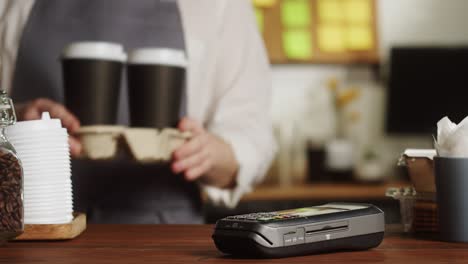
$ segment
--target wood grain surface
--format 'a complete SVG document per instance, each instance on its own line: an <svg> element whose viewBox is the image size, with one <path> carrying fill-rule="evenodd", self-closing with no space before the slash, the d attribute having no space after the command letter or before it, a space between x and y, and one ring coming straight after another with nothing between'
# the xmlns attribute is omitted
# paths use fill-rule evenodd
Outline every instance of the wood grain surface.
<svg viewBox="0 0 468 264"><path fill-rule="evenodd" d="M26 224L24 230L23 234L16 238L16 240L63 240L72 239L76 237L82 233L86 228L86 215L82 213L75 213L74 218L72 222L67 224Z"/></svg>
<svg viewBox="0 0 468 264"><path fill-rule="evenodd" d="M384 241L378 248L366 251L331 253L283 259L238 259L226 256L217 251L211 239L212 226L206 225L138 225L89 225L87 230L80 236L73 240L57 242L38 242L20 241L12 242L0 247L0 263L116 263L167 263L171 264L184 263L292 263L341 263L351 264L356 263L409 263L413 264L422 263L426 264L435 263L468 263L468 244L449 243L430 240L418 239L393 233L387 235Z"/></svg>

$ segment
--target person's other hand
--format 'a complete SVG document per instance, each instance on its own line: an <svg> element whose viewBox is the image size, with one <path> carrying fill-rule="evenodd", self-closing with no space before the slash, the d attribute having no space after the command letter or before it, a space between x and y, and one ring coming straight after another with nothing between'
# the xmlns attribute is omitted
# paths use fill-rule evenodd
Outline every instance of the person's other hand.
<svg viewBox="0 0 468 264"><path fill-rule="evenodd" d="M199 179L208 184L223 188L228 188L235 185L235 180L238 168L238 164L230 145L217 136L205 130L202 125L194 120L187 118L183 118L179 124L180 131L190 131L193 137L174 152L173 157L172 169L174 173L184 173L185 178L190 181Z"/></svg>
<svg viewBox="0 0 468 264"><path fill-rule="evenodd" d="M18 120L33 120L40 119L43 112L49 112L52 117L61 119L62 125L68 130L69 136L70 151L72 156L77 156L81 153L82 147L80 141L76 138L72 136L80 127L80 123L78 119L61 104L46 98L40 98L30 102L18 105L17 108Z"/></svg>

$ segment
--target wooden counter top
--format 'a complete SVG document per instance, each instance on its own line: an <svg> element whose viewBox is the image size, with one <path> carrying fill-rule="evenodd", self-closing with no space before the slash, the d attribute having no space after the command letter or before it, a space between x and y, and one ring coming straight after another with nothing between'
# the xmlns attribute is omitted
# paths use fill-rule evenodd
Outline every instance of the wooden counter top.
<svg viewBox="0 0 468 264"><path fill-rule="evenodd" d="M156 263L183 264L199 262L204 263L323 263L331 264L336 263L390 263L394 264L401 263L422 264L439 263L461 263L468 261L468 244L449 243L418 239L393 233L387 235L384 241L378 248L368 251L332 253L282 259L263 260L249 259L235 259L225 256L217 251L211 239L212 226L206 225L189 225L185 226L167 225L139 225L90 225L87 231L75 240L62 242L12 242L0 247L0 263L51 263L111 263L115 264L124 263Z"/></svg>

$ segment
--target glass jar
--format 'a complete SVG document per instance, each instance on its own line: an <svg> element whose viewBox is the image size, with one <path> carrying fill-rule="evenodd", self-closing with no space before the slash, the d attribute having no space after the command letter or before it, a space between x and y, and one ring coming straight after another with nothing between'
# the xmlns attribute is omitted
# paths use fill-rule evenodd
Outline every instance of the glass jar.
<svg viewBox="0 0 468 264"><path fill-rule="evenodd" d="M5 91L0 91L0 244L16 237L22 233L24 229L24 217L23 194L23 170L21 162L17 156L15 149L9 141L5 134L5 128L16 123L16 116L12 100L8 96Z"/></svg>

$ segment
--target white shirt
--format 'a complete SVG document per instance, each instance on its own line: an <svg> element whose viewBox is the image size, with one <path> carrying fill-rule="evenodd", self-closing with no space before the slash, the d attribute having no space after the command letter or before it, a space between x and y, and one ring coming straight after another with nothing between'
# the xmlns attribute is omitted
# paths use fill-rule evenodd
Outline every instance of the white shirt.
<svg viewBox="0 0 468 264"><path fill-rule="evenodd" d="M178 0L184 29L184 33L189 61L187 87L188 104L187 108L188 116L202 123L211 132L219 136L231 145L240 167L237 176L237 186L233 189L221 189L210 186L201 186L212 201L230 207L235 206L243 194L252 190L253 186L261 181L269 166L276 150L269 117L269 108L271 84L270 70L262 40L257 29L253 12L249 0ZM21 34L35 0L0 0L0 37L1 87L8 91L11 85Z"/></svg>

